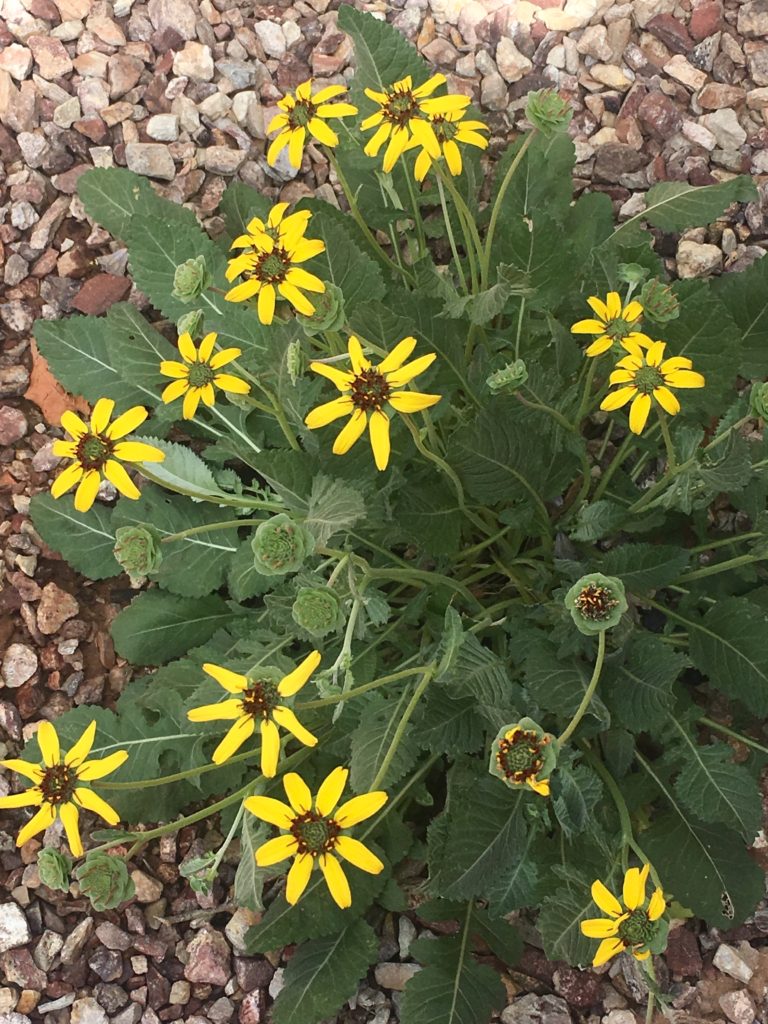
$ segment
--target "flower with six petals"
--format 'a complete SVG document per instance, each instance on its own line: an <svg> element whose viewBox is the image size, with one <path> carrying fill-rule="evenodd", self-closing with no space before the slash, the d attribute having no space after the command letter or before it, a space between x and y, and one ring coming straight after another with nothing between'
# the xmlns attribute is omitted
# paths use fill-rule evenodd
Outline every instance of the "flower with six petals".
<svg viewBox="0 0 768 1024"><path fill-rule="evenodd" d="M226 365L243 354L239 348L227 348L214 353L217 334L212 332L206 335L197 349L189 333L182 333L178 339L178 349L183 361L163 360L160 364L160 374L174 379L162 391L162 401L167 404L183 396L183 419L193 419L201 398L208 407L215 405L215 388L237 394L248 394L251 386L237 376L219 372Z"/></svg>
<svg viewBox="0 0 768 1024"><path fill-rule="evenodd" d="M110 825L116 825L120 819L116 811L90 788L81 784L100 779L113 772L123 764L128 757L128 752L123 750L116 751L100 759L86 760L92 748L96 732L96 721L92 721L69 751L62 756L58 734L51 722L43 721L36 733L44 763L36 765L21 759L0 760L1 765L31 780L34 784L22 793L0 797L0 809L34 806L40 808L18 833L17 846L23 846L29 839L48 828L58 816L62 820L72 854L77 858L83 855L83 847L79 830L79 809L83 808L97 814Z"/></svg>
<svg viewBox="0 0 768 1024"><path fill-rule="evenodd" d="M188 720L195 722L234 720L234 723L214 751L212 761L217 764L225 763L253 734L258 720L261 740L261 771L265 777L275 777L280 751L279 727L284 728L303 744L311 747L316 745L318 739L301 724L293 711L282 702L281 698L292 697L305 685L321 660L320 652L313 651L290 673L284 676L274 670L262 670L257 678L239 674L208 662L201 667L229 693L235 695L230 699L188 710Z"/></svg>
<svg viewBox="0 0 768 1024"><path fill-rule="evenodd" d="M463 120L466 110L458 110L442 114L436 114L428 116L428 122L432 127L437 146L428 138L429 145L425 145L425 141L414 137L409 143L407 149L421 147L421 151L415 161L414 174L417 181L423 181L436 159L443 157L451 175L458 176L462 173L463 161L459 144L470 145L483 149L487 148L488 140L478 132L489 130L484 123L474 120Z"/></svg>
<svg viewBox="0 0 768 1024"><path fill-rule="evenodd" d="M705 386L705 378L699 373L692 370L692 360L681 356L664 359L665 343L660 341L652 342L646 350L633 341L625 341L624 346L630 354L619 360L609 378L610 385L621 385L605 397L599 407L605 411L614 411L631 401L628 426L633 433L640 434L645 427L653 402L672 417L680 411L680 403L670 388L700 388Z"/></svg>
<svg viewBox="0 0 768 1024"><path fill-rule="evenodd" d="M591 887L593 900L607 916L583 921L580 927L585 936L601 940L593 960L593 966L597 967L623 951L630 950L637 960L645 960L654 952L660 952L666 937L666 923L660 920L666 908L663 891L657 887L646 904L646 885L651 865L646 863L642 869L633 866L625 873L621 903L600 880L596 880Z"/></svg>
<svg viewBox="0 0 768 1024"><path fill-rule="evenodd" d="M110 423L115 404L111 399L101 398L95 403L88 426L74 411L67 410L62 414L61 425L73 440L55 440L53 447L53 454L73 461L55 479L51 487L52 497L59 498L77 484L74 502L77 511L86 512L93 506L103 474L126 498L139 499L140 493L121 462L160 462L166 455L157 448L144 442L124 439L147 418L148 411L140 406L132 407Z"/></svg>
<svg viewBox="0 0 768 1024"><path fill-rule="evenodd" d="M348 103L329 103L328 101L346 93L346 87L341 85L329 85L312 96L312 79L298 85L294 94L287 93L277 104L281 112L274 116L268 127L268 134L278 130L278 134L270 144L267 155L268 164L274 165L280 153L287 144L290 165L295 168L300 167L305 144L310 137L327 146L334 147L338 144L338 136L325 121L332 118L340 118L357 114L358 108Z"/></svg>
<svg viewBox="0 0 768 1024"><path fill-rule="evenodd" d="M595 296L590 296L587 301L596 317L580 320L572 325L571 331L576 334L598 335L585 350L585 354L590 357L598 356L608 351L617 343L626 348L625 342L630 341L643 347L649 346L652 340L635 328L642 315L643 307L636 299L623 306L618 292L608 292L605 302Z"/></svg>
<svg viewBox="0 0 768 1024"><path fill-rule="evenodd" d="M347 829L369 818L380 810L388 798L385 791L375 791L355 796L337 807L345 787L349 773L348 769L338 766L323 781L314 799L308 787L297 773L288 773L283 778L283 784L290 806L277 799L260 795L247 798L244 803L246 809L260 819L276 826L287 833L269 840L257 849L255 857L258 867L267 867L293 857L293 862L287 876L285 897L289 904L294 905L304 892L316 862L322 872L332 897L339 907L346 910L352 903L349 884L337 855L356 867L371 874L379 874L385 865L359 840L342 833Z"/></svg>

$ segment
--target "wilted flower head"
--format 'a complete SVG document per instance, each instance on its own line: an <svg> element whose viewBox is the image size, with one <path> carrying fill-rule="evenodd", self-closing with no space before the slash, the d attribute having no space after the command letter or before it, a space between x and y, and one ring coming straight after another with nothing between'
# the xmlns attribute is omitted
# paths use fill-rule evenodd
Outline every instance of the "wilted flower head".
<svg viewBox="0 0 768 1024"><path fill-rule="evenodd" d="M299 571L306 557L314 551L314 539L309 531L302 525L294 521L286 513L281 513L258 525L251 542L256 569L263 575L281 575Z"/></svg>
<svg viewBox="0 0 768 1024"><path fill-rule="evenodd" d="M616 626L628 608L624 586L619 578L605 576L600 573L592 573L581 578L571 587L565 598L565 605L569 610L578 629L584 634L593 635Z"/></svg>
<svg viewBox="0 0 768 1024"><path fill-rule="evenodd" d="M119 855L104 851L94 851L89 853L86 860L74 870L82 893L88 897L94 909L100 912L118 907L122 903L135 895L135 885L129 873L125 862Z"/></svg>
<svg viewBox="0 0 768 1024"><path fill-rule="evenodd" d="M199 335L202 331L204 319L204 311L200 309L196 309L183 314L177 321L176 327L178 335L187 334L194 338Z"/></svg>
<svg viewBox="0 0 768 1024"><path fill-rule="evenodd" d="M644 283L639 299L647 316L652 320L660 324L666 323L678 318L680 311L678 299L670 286L656 279L650 279Z"/></svg>
<svg viewBox="0 0 768 1024"><path fill-rule="evenodd" d="M114 555L116 560L129 575L134 583L139 582L160 566L163 556L159 533L149 523L140 525L120 527L115 531L115 540Z"/></svg>
<svg viewBox="0 0 768 1024"><path fill-rule="evenodd" d="M176 267L172 293L173 297L181 301L190 302L201 295L210 284L212 279L206 265L205 257L201 255L187 260Z"/></svg>
<svg viewBox="0 0 768 1024"><path fill-rule="evenodd" d="M333 590L327 587L300 587L292 607L292 616L297 625L304 629L313 636L321 637L334 630L339 622L341 609L339 599Z"/></svg>
<svg viewBox="0 0 768 1024"><path fill-rule="evenodd" d="M525 717L515 724L503 726L492 745L489 771L512 788L527 787L542 796L550 796L549 778L557 763L557 742L551 734L547 733L532 719Z"/></svg>
<svg viewBox="0 0 768 1024"><path fill-rule="evenodd" d="M573 115L573 110L569 103L565 100L553 89L542 89L528 94L526 106L526 116L529 122L546 136L550 136L567 127Z"/></svg>
<svg viewBox="0 0 768 1024"><path fill-rule="evenodd" d="M318 294L314 300L314 313L307 315L299 313L296 318L306 335L311 337L326 331L338 331L344 324L346 317L343 294L340 288L329 281L323 293Z"/></svg>

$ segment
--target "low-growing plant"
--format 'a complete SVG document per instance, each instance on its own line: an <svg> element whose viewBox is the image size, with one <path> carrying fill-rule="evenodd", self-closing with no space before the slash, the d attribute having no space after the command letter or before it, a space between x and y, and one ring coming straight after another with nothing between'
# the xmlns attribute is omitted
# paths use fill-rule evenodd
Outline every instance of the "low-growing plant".
<svg viewBox="0 0 768 1024"><path fill-rule="evenodd" d="M411 946L424 968L407 983L401 1008L404 1024L484 1023L505 1000L498 974L471 955L480 940L503 962L513 962L521 944L509 916L529 908L547 956L583 966L628 951L644 965L656 998L651 954L664 950L669 918L695 915L724 930L743 922L763 894L763 874L747 851L762 823L758 775L768 752L752 725L768 712L768 591L760 564L768 551L766 417L768 361L768 260L716 280L669 281L653 235L711 223L733 203L756 197L750 179L730 175L703 189L671 180L649 188L644 210L616 225L610 197L598 191L573 197L569 107L551 91L528 96L528 129L501 153L484 181L485 126L390 26L347 6L338 22L354 39L357 66L348 103L342 87L304 84L280 102L269 160L286 148L295 168L309 139L324 147L350 212L316 199L276 204L239 182L221 200L222 235L209 238L190 210L160 198L145 180L121 169L91 169L79 179L79 197L89 217L127 244L134 283L164 319L152 322L126 303L106 315L37 323L37 344L64 386L94 404L90 423L66 413L56 453L69 460L52 491L32 499L32 518L45 541L93 580L128 572L141 591L113 622L115 648L134 665L153 668L130 683L113 708L78 707L55 722L67 756L49 725L7 766L34 784L0 806L41 805L20 841L61 816L73 856L82 857L77 808L99 812L114 827L99 832L74 878L106 908L130 896L130 878L116 866L157 837L218 814L227 840L183 872L195 891L210 892L229 843L242 844L233 899L264 914L246 938L252 954L298 943L273 1010L275 1024L311 1024L335 1012L377 958L376 926L384 913L418 906L422 920L459 920L458 933ZM68 861L45 862L53 884L65 887ZM97 503L102 476L122 495Z"/></svg>

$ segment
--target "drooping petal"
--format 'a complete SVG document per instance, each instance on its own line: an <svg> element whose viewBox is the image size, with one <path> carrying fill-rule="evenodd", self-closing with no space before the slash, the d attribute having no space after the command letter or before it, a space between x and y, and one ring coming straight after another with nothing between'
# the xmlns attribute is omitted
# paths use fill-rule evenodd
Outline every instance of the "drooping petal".
<svg viewBox="0 0 768 1024"><path fill-rule="evenodd" d="M261 288L261 282L256 279L250 279L240 283L227 291L224 297L227 301L239 302L247 300L251 298L259 292Z"/></svg>
<svg viewBox="0 0 768 1024"><path fill-rule="evenodd" d="M172 381L164 388L161 394L161 399L165 404L169 404L183 395L190 386L186 378Z"/></svg>
<svg viewBox="0 0 768 1024"><path fill-rule="evenodd" d="M94 742L96 732L97 724L94 719L86 728L79 738L66 754L64 758L64 763L69 766L77 766L85 760L90 752Z"/></svg>
<svg viewBox="0 0 768 1024"><path fill-rule="evenodd" d="M315 806L318 813L324 816L330 815L340 799L346 785L349 773L349 769L339 766L329 773L321 785L316 795Z"/></svg>
<svg viewBox="0 0 768 1024"><path fill-rule="evenodd" d="M409 336L400 341L382 361L377 368L380 373L385 374L400 368L405 361L412 355L417 343L415 337Z"/></svg>
<svg viewBox="0 0 768 1024"><path fill-rule="evenodd" d="M211 407L215 404L215 390L212 383L207 383L200 390L200 394L203 402L206 406Z"/></svg>
<svg viewBox="0 0 768 1024"><path fill-rule="evenodd" d="M347 453L364 432L367 420L366 412L356 407L349 420L335 439L332 449L333 453L337 455L342 455Z"/></svg>
<svg viewBox="0 0 768 1024"><path fill-rule="evenodd" d="M73 463L65 468L54 480L51 486L51 493L54 498L59 498L76 484L81 478L83 474L83 467L78 463Z"/></svg>
<svg viewBox="0 0 768 1024"><path fill-rule="evenodd" d="M330 147L335 147L338 143L338 135L326 123L321 117L316 116L311 118L307 126L310 133L315 139L321 143Z"/></svg>
<svg viewBox="0 0 768 1024"><path fill-rule="evenodd" d="M83 787L80 787L74 790L74 799L84 808L98 815L110 825L116 825L120 820L120 816L116 810L100 796L91 789Z"/></svg>
<svg viewBox="0 0 768 1024"><path fill-rule="evenodd" d="M260 819L281 829L289 829L295 817L294 813L290 807L281 801L267 796L258 795L247 798L244 802L245 809Z"/></svg>
<svg viewBox="0 0 768 1024"><path fill-rule="evenodd" d="M345 835L340 835L336 841L336 849L338 854L358 868L371 874L378 874L385 868L382 861L360 841Z"/></svg>
<svg viewBox="0 0 768 1024"><path fill-rule="evenodd" d="M457 133L455 137L455 142L459 142L471 145L481 149L487 149L489 140L475 131L466 130L467 126L463 125Z"/></svg>
<svg viewBox="0 0 768 1024"><path fill-rule="evenodd" d="M88 427L80 417L74 412L70 410L65 410L62 414L60 421L62 427L73 439L78 440L88 432Z"/></svg>
<svg viewBox="0 0 768 1024"><path fill-rule="evenodd" d="M586 318L575 323L571 326L571 332L578 334L602 334L605 329L605 324L595 319Z"/></svg>
<svg viewBox="0 0 768 1024"><path fill-rule="evenodd" d="M243 714L243 708L242 701L235 698L192 708L187 711L187 717L189 721L196 722L225 721L239 719Z"/></svg>
<svg viewBox="0 0 768 1024"><path fill-rule="evenodd" d="M291 834L278 836L266 842L255 851L256 864L260 867L268 867L280 862L294 855L298 849L298 843Z"/></svg>
<svg viewBox="0 0 768 1024"><path fill-rule="evenodd" d="M633 401L630 408L629 419L630 430L636 434L640 434L645 427L652 404L651 395L643 394L637 396Z"/></svg>
<svg viewBox="0 0 768 1024"><path fill-rule="evenodd" d="M106 477L124 497L135 500L140 498L140 492L138 488L131 479L123 465L119 462L113 459L108 459L104 466L104 473Z"/></svg>
<svg viewBox="0 0 768 1024"><path fill-rule="evenodd" d="M665 374L666 383L678 388L701 388L705 386L705 379L702 374L686 369L681 369Z"/></svg>
<svg viewBox="0 0 768 1024"><path fill-rule="evenodd" d="M186 363L195 363L197 360L197 350L191 336L188 332L183 332L178 338L177 345L179 352Z"/></svg>
<svg viewBox="0 0 768 1024"><path fill-rule="evenodd" d="M293 168L298 169L301 165L302 158L306 134L306 129L300 127L292 131L289 141L289 162Z"/></svg>
<svg viewBox="0 0 768 1024"><path fill-rule="evenodd" d="M32 787L21 793L17 794L8 795L0 797L0 809L14 809L29 806L40 806L43 800L43 796L39 787Z"/></svg>
<svg viewBox="0 0 768 1024"><path fill-rule="evenodd" d="M369 424L369 435L375 463L379 471L385 470L388 464L391 450L390 435L390 419L382 410L374 410L371 414Z"/></svg>
<svg viewBox="0 0 768 1024"><path fill-rule="evenodd" d="M43 758L45 766L49 768L60 763L61 756L59 739L54 725L46 720L42 720L36 734L38 742Z"/></svg>
<svg viewBox="0 0 768 1024"><path fill-rule="evenodd" d="M93 407L90 420L91 431L96 434L100 434L105 432L113 412L115 404L113 400L106 398L100 398Z"/></svg>
<svg viewBox="0 0 768 1024"><path fill-rule="evenodd" d="M637 388L633 385L619 388L615 391L609 393L602 401L600 407L604 411L613 411L620 408L633 398L637 393Z"/></svg>
<svg viewBox="0 0 768 1024"><path fill-rule="evenodd" d="M602 939L615 936L618 930L619 922L627 917L623 914L622 918L616 919L600 918L584 920L580 926L582 932L586 937Z"/></svg>
<svg viewBox="0 0 768 1024"><path fill-rule="evenodd" d="M310 316L315 312L315 306L297 288L286 280L278 285L278 290L283 298L285 298L297 311L303 315Z"/></svg>
<svg viewBox="0 0 768 1024"><path fill-rule="evenodd" d="M48 828L53 822L56 816L55 807L51 804L46 802L41 805L38 811L20 830L17 836L16 843L17 847L22 847L29 839Z"/></svg>
<svg viewBox="0 0 768 1024"><path fill-rule="evenodd" d="M442 396L415 392L402 391L391 394L388 400L390 405L396 410L401 413L414 413L430 407L440 401Z"/></svg>
<svg viewBox="0 0 768 1024"><path fill-rule="evenodd" d="M43 776L43 770L38 764L34 764L18 758L0 760L0 766L4 767L36 783L40 782Z"/></svg>
<svg viewBox="0 0 768 1024"><path fill-rule="evenodd" d="M386 375L387 382L391 388L400 388L425 371L434 362L437 357L436 353L428 353L410 362L405 364L397 370Z"/></svg>
<svg viewBox="0 0 768 1024"><path fill-rule="evenodd" d="M450 173L454 176L459 176L462 172L463 163L460 149L454 140L446 140L443 145L443 153Z"/></svg>
<svg viewBox="0 0 768 1024"><path fill-rule="evenodd" d="M332 381L339 390L343 392L349 390L355 375L331 365L319 362L312 362L309 366L310 370L319 374Z"/></svg>
<svg viewBox="0 0 768 1024"><path fill-rule="evenodd" d="M283 784L286 795L295 813L298 815L304 814L312 808L312 797L310 789L301 777L296 772L288 772L283 779Z"/></svg>
<svg viewBox="0 0 768 1024"><path fill-rule="evenodd" d="M131 433L146 420L148 413L147 409L141 406L135 406L125 412L115 419L106 431L107 436L113 440L118 440Z"/></svg>
<svg viewBox="0 0 768 1024"><path fill-rule="evenodd" d="M387 93L377 92L367 87L364 90L365 95L370 99L379 104L384 104L388 101L389 97Z"/></svg>
<svg viewBox="0 0 768 1024"><path fill-rule="evenodd" d="M217 374L213 380L213 384L217 387L226 392L237 394L248 394L250 391L250 385L245 381L233 375L227 374Z"/></svg>
<svg viewBox="0 0 768 1024"><path fill-rule="evenodd" d="M593 959L593 966L598 967L605 963L614 956L622 952L624 948L624 943L619 938L606 938L601 942Z"/></svg>
<svg viewBox="0 0 768 1024"><path fill-rule="evenodd" d="M321 654L317 651L313 651L306 656L294 670L282 678L277 688L279 694L284 697L289 697L295 695L304 686L321 662Z"/></svg>
<svg viewBox="0 0 768 1024"><path fill-rule="evenodd" d="M295 858L286 878L285 898L289 904L295 905L301 897L306 888L309 881L313 866L313 857L309 854L300 854Z"/></svg>
<svg viewBox="0 0 768 1024"><path fill-rule="evenodd" d="M528 786L535 792L541 796L546 797L550 797L550 783L549 779L540 780L533 777L528 777L526 781Z"/></svg>
<svg viewBox="0 0 768 1024"><path fill-rule="evenodd" d="M208 365L214 370L218 370L243 354L241 348L230 347L221 350L211 357Z"/></svg>
<svg viewBox="0 0 768 1024"><path fill-rule="evenodd" d="M601 881L597 880L591 885L591 894L594 901L601 910L613 918L618 918L622 916L623 909L619 901L607 888Z"/></svg>
<svg viewBox="0 0 768 1024"><path fill-rule="evenodd" d="M432 125L429 121L414 119L410 123L410 129L414 139L426 150L433 159L438 159L440 156L440 145Z"/></svg>
<svg viewBox="0 0 768 1024"><path fill-rule="evenodd" d="M347 801L339 808L334 817L338 824L345 828L350 827L376 814L384 805L389 797L385 791L374 791L369 793L359 795Z"/></svg>
<svg viewBox="0 0 768 1024"><path fill-rule="evenodd" d="M317 293L321 293L325 291L325 284L320 278L299 267L292 267L285 276L285 282L294 287Z"/></svg>
<svg viewBox="0 0 768 1024"><path fill-rule="evenodd" d="M83 855L84 850L79 830L79 812L77 806L71 802L60 805L59 814L64 827L68 843L71 851L74 857L78 858Z"/></svg>
<svg viewBox="0 0 768 1024"><path fill-rule="evenodd" d="M392 132L384 157L382 166L385 173L389 173L407 146L410 136L407 129L397 126Z"/></svg>
<svg viewBox="0 0 768 1024"><path fill-rule="evenodd" d="M298 741L307 746L315 746L317 743L317 738L302 725L292 710L286 706L278 705L273 710L273 718L275 722L293 735Z"/></svg>
<svg viewBox="0 0 768 1024"><path fill-rule="evenodd" d="M274 286L270 284L265 284L259 292L258 304L257 308L260 322L265 325L269 325L273 322L276 298L276 292Z"/></svg>
<svg viewBox="0 0 768 1024"><path fill-rule="evenodd" d="M202 667L204 672L211 676L228 692L235 694L244 692L248 687L248 677L212 663L203 663Z"/></svg>
<svg viewBox="0 0 768 1024"><path fill-rule="evenodd" d="M350 103L336 103L334 104L322 104L317 107L316 113L318 117L327 118L339 118L356 115L359 109Z"/></svg>
<svg viewBox="0 0 768 1024"><path fill-rule="evenodd" d="M165 457L165 453L153 446L143 442L135 441L122 441L115 444L114 456L121 460L131 462L158 462L163 461Z"/></svg>
<svg viewBox="0 0 768 1024"><path fill-rule="evenodd" d="M666 375L676 370L685 369L692 369L693 365L692 361L686 357L677 356L666 359L659 368L662 374Z"/></svg>
<svg viewBox="0 0 768 1024"><path fill-rule="evenodd" d="M125 763L129 756L128 750L118 750L102 758L83 762L77 769L78 780L85 781L92 781L100 779L114 772Z"/></svg>
<svg viewBox="0 0 768 1024"><path fill-rule="evenodd" d="M361 131L366 131L373 127L381 124L384 118L384 114L382 109L367 117L361 122L360 127Z"/></svg>
<svg viewBox="0 0 768 1024"><path fill-rule="evenodd" d="M270 719L263 719L260 724L261 750L261 758L260 763L261 771L265 778L272 778L276 775L280 751L280 738L278 729L274 721Z"/></svg>
<svg viewBox="0 0 768 1024"><path fill-rule="evenodd" d="M627 909L631 911L637 909L645 900L645 876L641 876L640 868L633 867L628 869L625 875L623 883L623 902Z"/></svg>
<svg viewBox="0 0 768 1024"><path fill-rule="evenodd" d="M96 470L90 470L85 472L78 486L75 494L74 503L75 509L80 512L87 512L92 506L96 498L100 484L100 473Z"/></svg>
<svg viewBox="0 0 768 1024"><path fill-rule="evenodd" d="M679 401L672 391L665 387L659 387L654 390L653 396L665 411L670 415L675 415L679 412L681 407Z"/></svg>
<svg viewBox="0 0 768 1024"><path fill-rule="evenodd" d="M341 909L346 909L350 906L352 901L349 884L343 869L338 859L331 854L321 854L319 858L319 865L334 901Z"/></svg>
<svg viewBox="0 0 768 1024"><path fill-rule="evenodd" d="M662 889L656 888L650 899L647 911L649 920L654 921L658 919L664 912L666 908L666 903Z"/></svg>
<svg viewBox="0 0 768 1024"><path fill-rule="evenodd" d="M650 956L650 950L636 947L632 949L632 953L633 957L639 961L647 960Z"/></svg>
<svg viewBox="0 0 768 1024"><path fill-rule="evenodd" d="M255 728L255 723L252 717L244 715L237 719L213 752L212 763L221 764L225 762L253 735Z"/></svg>

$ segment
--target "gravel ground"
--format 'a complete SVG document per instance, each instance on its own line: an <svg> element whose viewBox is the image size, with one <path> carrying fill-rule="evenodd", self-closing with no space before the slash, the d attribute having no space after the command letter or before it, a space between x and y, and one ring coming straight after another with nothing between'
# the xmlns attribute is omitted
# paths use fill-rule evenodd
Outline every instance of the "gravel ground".
<svg viewBox="0 0 768 1024"><path fill-rule="evenodd" d="M73 706L114 700L132 673L115 655L108 633L109 622L132 595L124 578L95 584L78 577L37 536L27 516L30 495L47 487L58 460L51 454L52 423L74 401L56 385L30 339L33 321L77 311L99 315L117 300L147 306L126 275L126 249L88 221L75 194L77 177L90 166L126 166L151 178L165 196L190 204L214 234L219 196L234 177L285 201L313 193L334 202L338 190L323 155L310 146L299 174L286 165L266 166L264 129L281 94L310 76L338 83L350 75L351 46L336 24L338 0L301 0L255 5L241 0L0 0L0 393L0 547L3 553L0 610L0 754L16 750L41 717L52 719ZM608 0L403 0L356 5L394 23L449 80L451 89L473 95L492 129L491 159L519 127L527 92L552 84L573 102L577 188L607 191L621 218L640 211L647 186L669 178L703 185L742 172L755 174L762 199L706 228L657 239L671 271L690 278L743 267L764 254L768 236L768 0L635 0L621 4ZM211 897L195 895L180 874L180 864L220 841L215 831L186 830L147 848L134 864L137 898L119 912L94 914L74 886L67 895L42 886L34 862L38 843L14 849L15 819L0 820L0 1024L93 1024L174 1021L254 1024L266 1020L291 948L267 957L245 957L241 939L253 915L227 904L238 852L233 846ZM728 936L677 927L658 969L680 1024L709 1020L742 1024L768 1020L768 911ZM533 937L515 971L497 963L509 994L503 1024L634 1024L645 989L634 962L624 957L596 973L545 961ZM413 913L384 921L379 963L339 1021L396 1022L400 991L418 966L408 961L410 942L431 926ZM62 841L54 826L48 842ZM0 794L11 782L0 776Z"/></svg>

